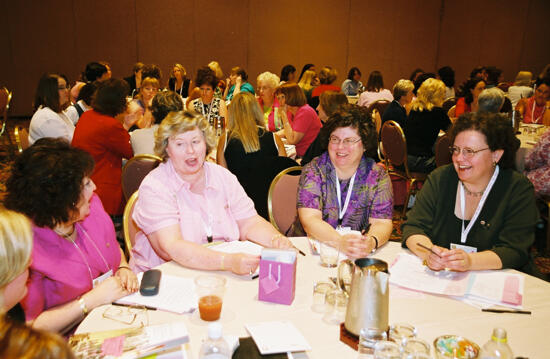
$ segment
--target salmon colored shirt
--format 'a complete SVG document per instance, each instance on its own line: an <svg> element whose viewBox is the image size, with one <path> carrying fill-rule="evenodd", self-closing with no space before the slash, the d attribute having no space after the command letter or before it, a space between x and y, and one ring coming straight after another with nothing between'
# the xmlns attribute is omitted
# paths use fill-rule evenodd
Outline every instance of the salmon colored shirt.
<svg viewBox="0 0 550 359"><path fill-rule="evenodd" d="M144 179L139 189L139 196L134 209L133 219L141 230L136 236L136 240L130 265L136 272L148 270L165 262L153 249L147 236L163 228L178 224L184 240L200 244L207 243L207 237L205 228L212 219L212 235L214 240L234 241L241 239L237 222L257 215L253 202L247 195L235 176L225 168L212 163L205 162L204 167L206 178L206 187L203 196L190 191L190 184L182 180L176 172L170 159L165 162L161 164Z"/></svg>

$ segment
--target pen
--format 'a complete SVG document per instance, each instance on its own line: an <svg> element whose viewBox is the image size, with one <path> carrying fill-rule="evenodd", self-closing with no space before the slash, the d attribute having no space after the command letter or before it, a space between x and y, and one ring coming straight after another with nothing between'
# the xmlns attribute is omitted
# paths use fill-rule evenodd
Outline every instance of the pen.
<svg viewBox="0 0 550 359"><path fill-rule="evenodd" d="M255 279L259 277L259 274L254 274L256 275L251 276L251 279Z"/></svg>
<svg viewBox="0 0 550 359"><path fill-rule="evenodd" d="M430 248L429 248L426 246L418 242L415 244L420 247L424 249L429 251L431 253L435 255L439 258L441 258L441 256L436 253Z"/></svg>
<svg viewBox="0 0 550 359"><path fill-rule="evenodd" d="M522 314L526 314L530 315L531 313L531 311L519 310L515 310L497 309L492 309L488 308L486 309L482 309L483 312L502 313L507 313Z"/></svg>
<svg viewBox="0 0 550 359"><path fill-rule="evenodd" d="M157 310L157 308L141 305L135 305L119 303L113 302L114 303L110 303L114 306L128 307L139 308L144 308L148 310Z"/></svg>
<svg viewBox="0 0 550 359"><path fill-rule="evenodd" d="M302 256L306 256L306 254L302 251L293 245L293 248L297 250Z"/></svg>

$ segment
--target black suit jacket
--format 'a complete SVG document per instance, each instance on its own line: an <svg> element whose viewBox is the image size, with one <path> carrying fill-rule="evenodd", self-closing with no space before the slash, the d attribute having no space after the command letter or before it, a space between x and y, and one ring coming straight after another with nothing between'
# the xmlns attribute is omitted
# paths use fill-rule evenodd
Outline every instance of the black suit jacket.
<svg viewBox="0 0 550 359"><path fill-rule="evenodd" d="M405 108L400 105L397 100L393 100L388 106L384 112L382 116L382 125L387 121L392 120L396 122L403 128L405 124L407 117Z"/></svg>

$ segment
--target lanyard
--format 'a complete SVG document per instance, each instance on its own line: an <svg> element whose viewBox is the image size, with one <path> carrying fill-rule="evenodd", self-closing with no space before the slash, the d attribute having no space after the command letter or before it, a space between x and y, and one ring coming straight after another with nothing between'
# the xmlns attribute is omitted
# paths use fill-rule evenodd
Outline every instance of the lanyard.
<svg viewBox="0 0 550 359"><path fill-rule="evenodd" d="M546 108L545 104L544 106L541 114L536 120L534 116L535 110L537 106L535 101L533 101L532 114L532 123L537 124L540 119L542 119L546 109Z"/></svg>
<svg viewBox="0 0 550 359"><path fill-rule="evenodd" d="M107 269L106 273L107 272L111 269L108 264L101 252L96 245L94 241L93 242L87 233L87 231L78 224L74 225L79 227L76 228L79 229L85 234L85 236L89 242L90 241L102 259ZM71 241L79 253L80 255L87 267L92 283L93 285L94 279L91 270L91 268L88 261L77 244L76 245L76 241Z"/></svg>
<svg viewBox="0 0 550 359"><path fill-rule="evenodd" d="M489 193L491 189L495 182L499 172L499 166L497 165L493 174L485 190L469 223L465 230L464 228L465 204L464 184L460 181L460 204L462 216L462 222L461 243L465 243L469 232L473 226L479 215Z"/></svg>
<svg viewBox="0 0 550 359"><path fill-rule="evenodd" d="M201 98L200 102L201 100L201 110L202 114L206 116L207 121L211 124L210 119L211 114L213 105L214 105L214 99L215 101L214 97L209 105L209 107L208 114L205 113L206 111L204 107L205 105L202 100Z"/></svg>
<svg viewBox="0 0 550 359"><path fill-rule="evenodd" d="M341 201L341 193L340 182L338 178L338 175L336 173L336 188L338 204L338 228L340 228L342 224L343 218L344 215L347 210L351 196L352 191L355 178L356 174L356 171L351 178L348 188L345 201L343 206L342 208Z"/></svg>

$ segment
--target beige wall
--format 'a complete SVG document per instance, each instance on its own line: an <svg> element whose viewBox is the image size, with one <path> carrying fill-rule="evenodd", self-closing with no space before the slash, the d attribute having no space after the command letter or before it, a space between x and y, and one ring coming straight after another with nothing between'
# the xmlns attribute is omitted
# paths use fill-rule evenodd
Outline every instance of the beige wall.
<svg viewBox="0 0 550 359"><path fill-rule="evenodd" d="M365 81L370 71L379 70L383 73L386 87L390 87L397 79L405 77L417 66L431 72L447 64L456 69L458 83L463 80L474 66L485 64L495 65L503 69L506 80L512 80L519 69L531 70L537 75L550 58L550 0L341 0L240 0L162 0L156 1L134 0L54 0L42 1L20 0L0 0L0 19L4 32L0 39L0 86L6 86L14 92L11 115L30 115L33 95L40 75L45 72L65 73L73 83L89 61L103 60L111 63L114 77L129 76L133 62L157 63L162 69L166 82L173 62L181 62L192 75L199 66L218 59L226 75L232 66L240 65L247 69L252 83L260 72L267 71L278 73L284 64L291 63L300 70L304 63L334 66L339 72L338 84L344 80L350 66L359 66Z"/></svg>

